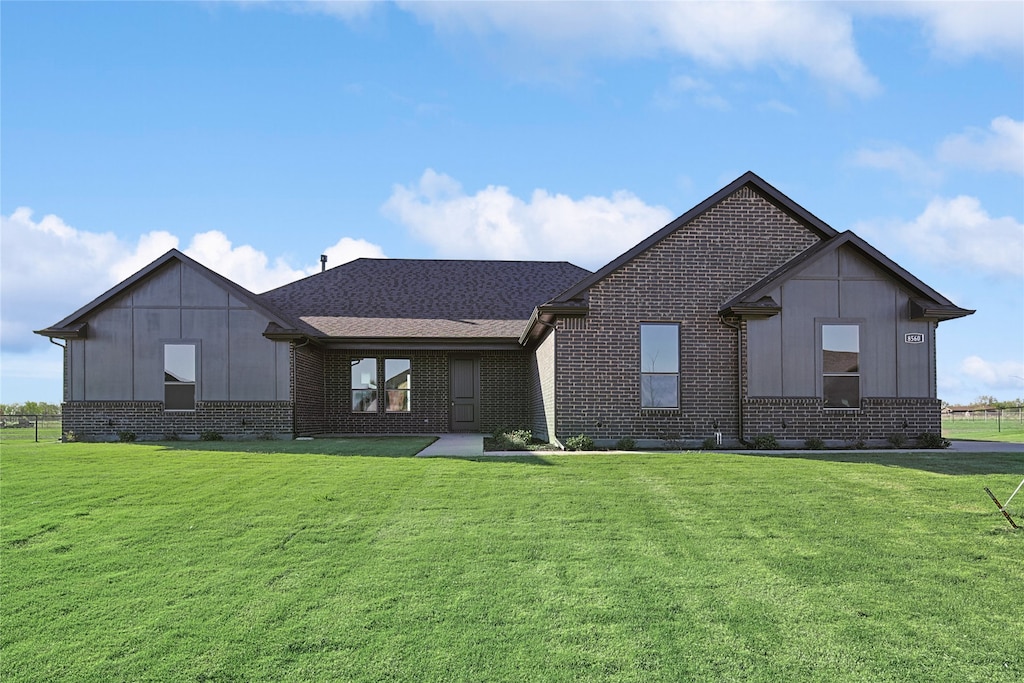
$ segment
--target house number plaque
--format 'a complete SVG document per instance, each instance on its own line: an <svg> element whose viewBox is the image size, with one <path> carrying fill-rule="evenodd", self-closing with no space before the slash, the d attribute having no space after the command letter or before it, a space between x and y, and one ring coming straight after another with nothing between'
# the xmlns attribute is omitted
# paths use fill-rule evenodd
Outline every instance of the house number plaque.
<svg viewBox="0 0 1024 683"><path fill-rule="evenodd" d="M925 339L925 335L922 333L905 333L905 342L912 344L924 343Z"/></svg>

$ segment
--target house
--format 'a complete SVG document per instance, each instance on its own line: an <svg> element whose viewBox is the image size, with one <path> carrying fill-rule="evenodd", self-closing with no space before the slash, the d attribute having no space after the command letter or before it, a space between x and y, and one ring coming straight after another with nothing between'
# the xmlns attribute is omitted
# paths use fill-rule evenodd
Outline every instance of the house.
<svg viewBox="0 0 1024 683"><path fill-rule="evenodd" d="M536 436L556 443L579 433L607 443L627 436L639 442L703 440L717 434L727 445L770 433L783 442L873 440L940 432L940 403L936 395L935 345L938 322L974 313L953 304L851 232L837 232L753 173L747 173L594 273L565 262L360 259L257 295L173 250L40 334L64 342L64 429L84 438L110 439L127 429L143 438L188 437L211 431L232 436L449 432L529 426Z"/></svg>

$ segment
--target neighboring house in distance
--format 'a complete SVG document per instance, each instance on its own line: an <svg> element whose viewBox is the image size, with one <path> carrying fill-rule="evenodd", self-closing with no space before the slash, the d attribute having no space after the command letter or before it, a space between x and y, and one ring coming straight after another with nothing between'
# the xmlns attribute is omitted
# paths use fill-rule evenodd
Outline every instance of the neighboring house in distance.
<svg viewBox="0 0 1024 683"><path fill-rule="evenodd" d="M752 173L747 173L593 274L566 262L360 259L262 294L254 294L173 250L60 322L37 333L65 341L64 429L86 439L113 439L121 429L152 439L217 431L227 436L471 432L527 426L539 437L556 443L581 433L609 443L621 438L699 442L719 431L726 445L770 433L781 441L883 439L892 434L940 433L940 403L936 396L935 339L938 322L969 315L849 231L839 233Z"/></svg>

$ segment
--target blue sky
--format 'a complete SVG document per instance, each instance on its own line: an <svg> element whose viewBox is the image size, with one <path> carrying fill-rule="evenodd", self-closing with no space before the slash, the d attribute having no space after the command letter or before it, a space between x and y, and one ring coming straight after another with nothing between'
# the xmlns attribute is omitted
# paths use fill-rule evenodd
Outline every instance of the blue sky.
<svg viewBox="0 0 1024 683"><path fill-rule="evenodd" d="M321 252L335 265L359 257L564 259L594 270L750 169L838 230L851 229L953 301L979 313L938 327L939 396L951 402L1024 396L1024 3L537 3L4 2L0 6L0 305L0 402L61 401L61 352L31 331L51 325L174 246L257 293L318 270Z"/></svg>

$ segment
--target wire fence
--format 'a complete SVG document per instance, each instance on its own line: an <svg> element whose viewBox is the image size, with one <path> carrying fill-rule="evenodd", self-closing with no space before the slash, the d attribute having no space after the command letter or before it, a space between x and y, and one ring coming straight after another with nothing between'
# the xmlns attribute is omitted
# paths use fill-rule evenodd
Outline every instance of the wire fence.
<svg viewBox="0 0 1024 683"><path fill-rule="evenodd" d="M0 442L25 441L59 441L62 436L62 415L5 414L0 417Z"/></svg>
<svg viewBox="0 0 1024 683"><path fill-rule="evenodd" d="M1002 408L959 410L945 410L942 416L943 424L962 429L971 428L1001 432L1005 429L1017 431L1024 427L1024 406L1008 408Z"/></svg>

